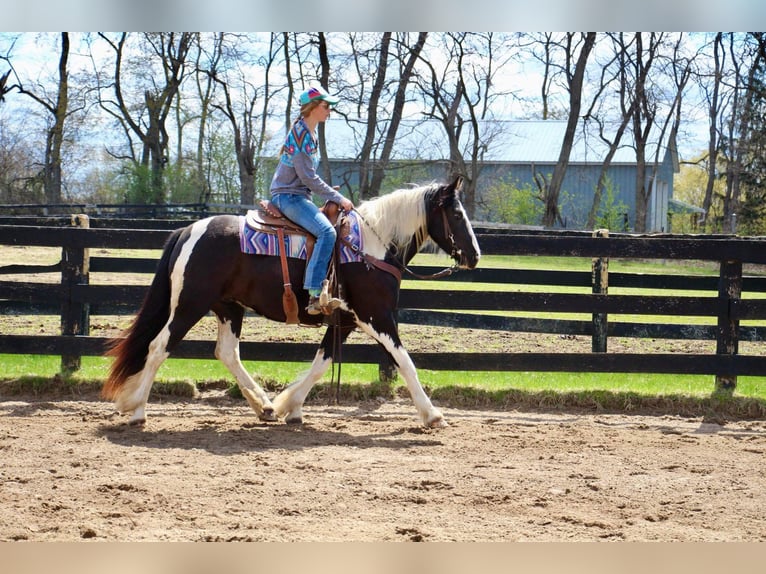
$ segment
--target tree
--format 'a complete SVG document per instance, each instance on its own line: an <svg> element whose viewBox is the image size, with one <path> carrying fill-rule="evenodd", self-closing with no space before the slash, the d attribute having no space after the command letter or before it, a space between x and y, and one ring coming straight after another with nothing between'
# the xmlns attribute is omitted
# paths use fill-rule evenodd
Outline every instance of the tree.
<svg viewBox="0 0 766 574"><path fill-rule="evenodd" d="M378 195L392 154L396 136L401 122L406 96L407 87L412 78L415 65L420 56L428 34L422 31L413 46L404 48L408 54L398 75L398 80L396 84L396 90L390 118L388 122L379 159L373 166L371 179L368 192L372 196ZM370 108L373 105L371 101Z"/></svg>
<svg viewBox="0 0 766 574"><path fill-rule="evenodd" d="M0 104L5 100L5 95L11 91L11 87L7 85L9 77L11 73L11 70L9 70L0 77Z"/></svg>
<svg viewBox="0 0 766 574"><path fill-rule="evenodd" d="M636 101L631 119L636 157L635 212L634 230L638 232L645 232L649 198L652 191L651 182L647 178L647 147L650 135L656 121L658 109L649 85L649 73L658 55L663 34L650 33L648 37L649 41L646 47L643 33L634 34L633 57L629 64L633 82L633 96Z"/></svg>
<svg viewBox="0 0 766 574"><path fill-rule="evenodd" d="M740 212L741 198L749 192L754 197L760 196L761 180L763 173L763 162L759 155L763 150L763 135L764 123L763 119L764 93L764 68L766 61L764 46L766 35L762 33L749 33L742 38L741 42L735 43L735 36L730 37L729 50L733 68L733 86L729 115L726 121L721 140L721 162L726 182L726 190L724 198L724 219L727 231L736 232L736 219ZM759 210L748 208L748 218L757 217Z"/></svg>
<svg viewBox="0 0 766 574"><path fill-rule="evenodd" d="M582 91L588 59L596 40L596 32L582 34L578 42L574 33L567 33L564 46L565 62L563 70L569 95L569 112L563 140L558 160L545 193L545 210L542 221L543 226L552 227L560 217L558 202L562 184L567 169L576 131L580 118L580 113L582 102ZM572 68L572 61L575 57L574 50L580 45L576 61Z"/></svg>
<svg viewBox="0 0 766 574"><path fill-rule="evenodd" d="M145 190L147 203L162 203L166 200L163 185L163 170L168 160L167 155L169 140L166 124L173 102L186 75L186 60L194 38L193 33L145 33L141 37L140 53L135 60L127 47L129 33L122 33L115 41L102 32L98 34L114 52L113 74L108 77L108 83L100 89L111 88L115 99L100 97L100 104L119 124L129 143L130 151L129 159L148 170L151 175L149 189ZM135 91L128 93L124 89L132 80L140 84ZM141 145L141 153L137 154L133 147L132 136L137 137ZM155 64L161 71L161 82L157 84L153 70ZM143 100L129 102L128 98L136 96L137 91L143 91Z"/></svg>
<svg viewBox="0 0 766 574"><path fill-rule="evenodd" d="M449 33L441 36L443 51L447 58L443 65L436 59L421 58L427 71L418 80L419 91L425 107L424 117L440 122L446 136L449 150L447 178L451 179L460 175L463 179L463 202L469 217L473 217L476 209L476 189L484 157L498 134L499 124L493 124L492 103L500 94L495 88L497 75L503 73L503 63L497 52L497 47L503 44L503 40L492 33Z"/></svg>
<svg viewBox="0 0 766 574"><path fill-rule="evenodd" d="M256 187L257 174L263 169L263 150L268 138L266 126L267 111L271 103L271 83L269 75L278 53L283 47L277 34L270 34L266 51L257 66L240 47L245 45L246 38L233 35L227 36L222 33L217 37L214 54L210 58L205 73L218 87L222 96L221 100L211 105L224 116L232 129L233 137L233 147L236 159L240 184L240 192L239 201L245 205L254 205L257 196ZM263 66L263 77L253 77L253 69Z"/></svg>
<svg viewBox="0 0 766 574"><path fill-rule="evenodd" d="M39 182L38 172L33 168L35 162L33 146L29 140L16 130L9 129L4 117L0 116L0 201L6 203L44 203L43 189Z"/></svg>
<svg viewBox="0 0 766 574"><path fill-rule="evenodd" d="M359 199L371 197L378 194L371 191L372 156L378 128L378 114L383 92L386 84L389 57L392 33L386 32L381 37L379 45L379 53L377 69L373 73L373 80L367 108L366 128L359 155ZM359 54L354 53L357 70L361 70ZM359 77L360 85L364 84L364 77ZM365 92L360 89L360 94Z"/></svg>
<svg viewBox="0 0 766 574"><path fill-rule="evenodd" d="M65 123L72 114L81 110L84 106L79 104L70 110L69 93L69 79L68 64L70 49L70 40L68 32L61 32L60 37L61 45L58 62L55 96L48 96L48 90L46 86L40 85L33 87L28 86L16 76L17 83L12 86L7 86L7 80L14 67L6 73L0 83L3 87L0 91L0 96L10 92L15 87L19 93L26 95L40 105L49 115L46 125L45 149L40 176L44 191L45 202L49 204L58 204L62 202L62 151L65 138Z"/></svg>
<svg viewBox="0 0 766 574"><path fill-rule="evenodd" d="M726 53L724 45L724 34L719 32L715 36L712 45L714 67L712 71L712 81L699 82L707 99L708 131L707 178L702 204L704 215L702 223L703 231L708 222L713 198L714 185L716 181L719 149L719 124L721 113L721 93Z"/></svg>
<svg viewBox="0 0 766 574"><path fill-rule="evenodd" d="M725 215L731 223L731 231L736 232L738 223L746 233L760 234L766 231L766 192L763 187L766 182L766 137L765 133L766 127L766 33L748 33L748 42L752 47L752 62L746 87L744 107L740 127L740 142L736 165L736 179L731 182L727 172L727 190L724 202Z"/></svg>
<svg viewBox="0 0 766 574"><path fill-rule="evenodd" d="M589 130L588 121L597 123L599 138L609 147L603 160L586 225L590 229L594 229L597 224L597 219L602 203L603 194L607 190L608 174L613 159L618 150L632 117L633 109L637 102L635 98L630 98L628 92L628 85L625 74L625 63L627 56L626 45L619 33L620 41L613 42L614 50L614 57L602 67L601 78L597 92L593 99L590 107L584 116L586 134ZM615 132L610 135L607 125L613 125L609 121L608 112L601 113L597 110L597 106L612 106L600 97L615 82L617 85L617 96L620 113ZM613 64L616 68L616 73L610 73L610 69Z"/></svg>

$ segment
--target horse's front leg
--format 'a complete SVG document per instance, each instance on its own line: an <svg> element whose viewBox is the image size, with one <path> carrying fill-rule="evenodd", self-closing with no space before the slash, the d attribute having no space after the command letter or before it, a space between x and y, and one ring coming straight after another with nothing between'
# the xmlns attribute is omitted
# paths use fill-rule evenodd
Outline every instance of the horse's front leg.
<svg viewBox="0 0 766 574"><path fill-rule="evenodd" d="M276 415L289 424L299 424L303 422L302 407L310 391L324 375L332 362L332 343L335 332L333 327L328 327L319 348L309 369L301 378L288 386L274 399L273 403ZM341 327L341 344L345 341L354 328L352 323Z"/></svg>
<svg viewBox="0 0 766 574"><path fill-rule="evenodd" d="M430 399L425 392L419 380L417 371L408 353L402 345L398 335L398 331L394 322L389 322L377 329L370 323L357 322L358 326L375 340L390 354L396 365L399 373L404 379L414 404L425 427L432 428L440 428L448 426L441 411L433 406Z"/></svg>

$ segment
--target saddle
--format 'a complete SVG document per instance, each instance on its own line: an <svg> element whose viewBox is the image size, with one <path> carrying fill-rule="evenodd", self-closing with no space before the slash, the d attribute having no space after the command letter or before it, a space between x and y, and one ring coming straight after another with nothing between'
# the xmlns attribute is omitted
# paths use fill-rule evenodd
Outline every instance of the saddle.
<svg viewBox="0 0 766 574"><path fill-rule="evenodd" d="M286 317L286 324L299 324L297 299L292 289L287 263L287 255L285 247L285 235L300 235L306 238L306 260L309 260L316 242L316 238L304 228L290 220L282 214L278 207L268 200L259 201L260 209L250 210L246 213L245 224L252 229L264 233L278 235L279 254L283 278L283 307ZM320 209L337 230L340 237L343 232L343 226L347 225L340 216L340 208L338 204L328 201ZM329 275L337 281L335 272ZM332 285L330 289L335 290L336 285ZM335 264L333 258L331 265Z"/></svg>

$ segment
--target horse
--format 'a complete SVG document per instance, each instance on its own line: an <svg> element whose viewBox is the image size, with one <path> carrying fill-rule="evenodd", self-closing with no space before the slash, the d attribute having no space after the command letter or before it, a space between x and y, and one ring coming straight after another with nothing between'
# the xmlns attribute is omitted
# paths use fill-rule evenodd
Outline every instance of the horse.
<svg viewBox="0 0 766 574"><path fill-rule="evenodd" d="M429 239L453 258L455 268L474 269L482 253L460 198L462 179L456 178L451 184L433 183L398 190L363 202L356 208L364 248L363 259L335 266L340 304L336 326L327 328L308 371L271 400L247 372L240 361L239 342L245 309L279 323L287 320L283 301L284 286L280 257L243 253L240 242L242 215L213 215L172 232L165 244L153 278L139 310L126 332L112 341L105 354L113 358L101 397L113 401L118 412L130 415L129 425L146 424L146 405L157 370L192 327L212 310L218 327L215 356L230 370L250 407L262 421L303 423L303 404L311 388L319 381L332 363L333 329L341 330L336 339L342 344L357 327L384 348L403 378L424 427L447 427L442 411L434 407L420 383L417 371L399 336L396 318L401 272ZM295 289L301 324L320 327L327 319L322 315L309 315L305 310L309 296L307 291L301 288ZM289 256L287 266L292 286L302 285L306 260Z"/></svg>

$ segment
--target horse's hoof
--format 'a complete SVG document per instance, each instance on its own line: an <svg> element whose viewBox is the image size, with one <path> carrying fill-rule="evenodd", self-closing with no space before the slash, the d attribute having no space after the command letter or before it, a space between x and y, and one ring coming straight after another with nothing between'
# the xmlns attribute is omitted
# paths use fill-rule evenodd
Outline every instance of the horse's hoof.
<svg viewBox="0 0 766 574"><path fill-rule="evenodd" d="M146 423L146 419L144 418L139 418L133 420L133 419L128 422L128 425L132 427L144 427Z"/></svg>
<svg viewBox="0 0 766 574"><path fill-rule="evenodd" d="M269 422L276 422L278 419L276 414L273 408L265 408L258 416L260 421Z"/></svg>
<svg viewBox="0 0 766 574"><path fill-rule="evenodd" d="M295 416L293 417L289 417L285 419L285 423L289 425L299 425L303 423L302 416Z"/></svg>
<svg viewBox="0 0 766 574"><path fill-rule="evenodd" d="M426 428L445 428L449 426L442 416L440 416L433 419L426 424Z"/></svg>

